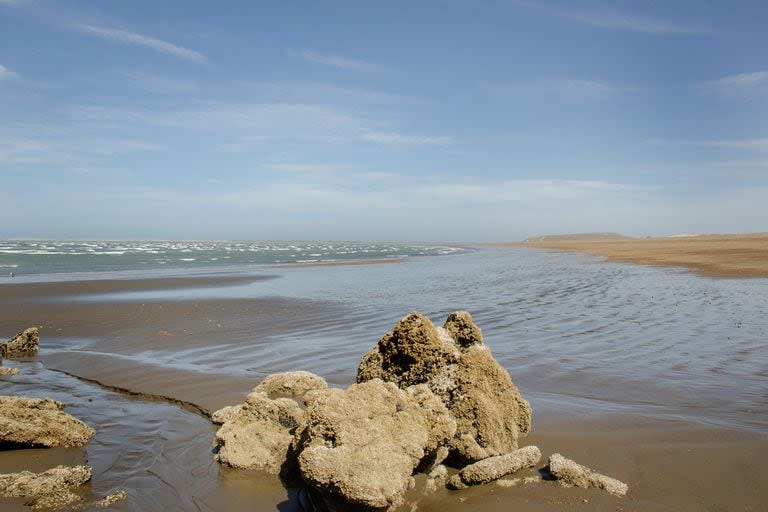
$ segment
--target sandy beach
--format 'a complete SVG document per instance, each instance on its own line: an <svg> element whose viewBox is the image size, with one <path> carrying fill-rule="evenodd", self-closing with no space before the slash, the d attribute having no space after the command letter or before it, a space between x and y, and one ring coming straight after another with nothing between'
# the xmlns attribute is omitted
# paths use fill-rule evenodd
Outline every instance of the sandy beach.
<svg viewBox="0 0 768 512"><path fill-rule="evenodd" d="M708 291L710 305L696 303L703 280L693 275L667 274L664 269L638 268L607 276L566 253L549 254L504 247L487 249L462 257L427 259L391 265L274 268L255 274L146 279L116 279L0 284L0 331L9 335L31 324L41 327L41 354L36 358L5 363L23 370L20 375L0 381L0 393L52 397L72 405L67 409L94 427L97 437L87 449L20 450L0 453L2 471L38 470L52 464L89 462L97 472L89 491L99 494L122 485L130 497L117 510L197 509L233 506L255 510L300 510L295 489L285 487L276 476L221 467L213 459L210 445L215 429L208 419L211 410L237 403L270 372L307 368L325 377L332 386L349 386L360 357L401 315L416 307L437 316L455 304L475 311L491 348L534 407L534 430L521 444L537 444L546 455L557 451L628 482L631 494L621 500L597 490L567 489L551 482L504 488L492 483L456 493L444 489L427 496L419 484L407 497L422 510L523 510L759 510L768 497L760 483L768 479L768 443L759 382L766 382L761 364L749 365L763 357L754 341L765 328L757 316L744 317L744 325L727 326L713 313L710 341L693 331L709 364L699 370L699 360L678 347L689 315L723 310L724 301L745 314L764 305L758 301L746 306ZM651 276L660 284L674 278L668 292L678 311L665 304L667 283L645 289ZM529 285L511 288L498 278L504 271ZM625 291L605 292L614 280L640 288ZM723 347L717 331L746 340ZM449 284L464 271L466 283L484 283L475 288ZM572 311L591 302L593 309L577 320ZM1 510L24 510L20 503L11 501L0 504ZM681 305L681 289L693 302ZM646 293L655 295L649 304L641 302ZM616 304L626 304L617 319Z"/></svg>
<svg viewBox="0 0 768 512"><path fill-rule="evenodd" d="M581 252L604 257L610 261L662 266L674 266L688 268L706 275L721 277L768 277L768 234L764 233L739 235L703 235L636 239L627 237L615 238L602 236L595 239L587 235L541 237L537 240L497 245L539 248Z"/></svg>

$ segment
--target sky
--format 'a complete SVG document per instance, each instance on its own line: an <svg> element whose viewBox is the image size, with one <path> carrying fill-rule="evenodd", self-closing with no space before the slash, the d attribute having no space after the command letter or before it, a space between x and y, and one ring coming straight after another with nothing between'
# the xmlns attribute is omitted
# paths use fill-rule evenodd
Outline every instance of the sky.
<svg viewBox="0 0 768 512"><path fill-rule="evenodd" d="M0 0L0 237L93 238L409 240L434 241L504 241L544 234L613 231L637 236L768 231L768 2L758 1L450 1L144 1Z"/></svg>

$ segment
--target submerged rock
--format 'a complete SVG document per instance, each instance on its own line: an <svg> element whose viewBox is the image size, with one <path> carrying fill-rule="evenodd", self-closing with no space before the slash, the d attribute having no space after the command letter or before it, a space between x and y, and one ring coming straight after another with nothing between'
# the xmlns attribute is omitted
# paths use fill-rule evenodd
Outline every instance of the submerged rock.
<svg viewBox="0 0 768 512"><path fill-rule="evenodd" d="M59 446L66 447L83 446L87 444L94 434L94 430L78 419L62 411L64 405L49 398L39 399L8 396L0 396L0 443L36 447L50 447Z"/></svg>
<svg viewBox="0 0 768 512"><path fill-rule="evenodd" d="M15 368L11 368L0 366L0 376L11 376L16 375L19 373L19 369ZM0 360L0 365L2 364Z"/></svg>
<svg viewBox="0 0 768 512"><path fill-rule="evenodd" d="M119 490L114 490L109 493L103 498L95 502L94 505L99 508L108 508L115 504L125 500L127 497L127 492L123 489L117 489Z"/></svg>
<svg viewBox="0 0 768 512"><path fill-rule="evenodd" d="M382 337L374 348L363 356L357 372L357 382L361 383L377 378L394 383L401 388L424 383L441 399L457 423L457 431L450 444L451 456L461 463L470 463L492 456L508 453L517 448L519 436L529 433L531 426L531 407L522 397L506 371L494 358L483 341L482 334L468 312L461 311L450 314L443 328L436 328L428 318L416 312L412 312L395 325L394 329Z"/></svg>
<svg viewBox="0 0 768 512"><path fill-rule="evenodd" d="M491 457L485 459L469 465L463 468L458 475L463 486L477 485L491 482L510 474L516 473L522 469L532 467L540 461L541 457L541 451L535 446L528 446L507 454Z"/></svg>
<svg viewBox="0 0 768 512"><path fill-rule="evenodd" d="M32 327L23 331L4 343L0 344L0 356L8 358L19 357L23 357L36 355L39 351L39 332L37 327Z"/></svg>
<svg viewBox="0 0 768 512"><path fill-rule="evenodd" d="M585 488L593 487L605 490L608 492L617 496L624 496L628 491L628 485L616 479L598 473L585 466L581 465L570 459L564 457L558 453L556 453L549 457L549 471L561 484Z"/></svg>
<svg viewBox="0 0 768 512"><path fill-rule="evenodd" d="M302 478L316 494L328 511L384 511L402 504L407 490L412 484L411 475L424 459L429 457L453 437L456 425L441 401L424 384L402 390L392 383L386 383L379 379L373 379L344 389L328 389L311 393L307 409L304 428L297 433L295 445Z"/></svg>
<svg viewBox="0 0 768 512"><path fill-rule="evenodd" d="M12 498L26 498L34 510L47 509L55 509L67 506L77 502L82 498L72 490L91 480L91 468L87 466L58 466L41 473L35 473L27 471L16 473L0 475L0 496Z"/></svg>
<svg viewBox="0 0 768 512"><path fill-rule="evenodd" d="M290 452L290 446L297 428L303 424L304 412L301 406L307 393L328 387L325 380L318 376L304 371L271 374L247 396L245 403L220 409L212 414L212 422L223 424L216 434L214 444L217 448L216 461L234 468L263 470L273 474L286 473L295 462Z"/></svg>

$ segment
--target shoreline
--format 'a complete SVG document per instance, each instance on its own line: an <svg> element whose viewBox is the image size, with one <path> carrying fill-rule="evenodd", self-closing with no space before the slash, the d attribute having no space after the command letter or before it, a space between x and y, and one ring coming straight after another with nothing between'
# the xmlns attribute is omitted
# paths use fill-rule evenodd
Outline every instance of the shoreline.
<svg viewBox="0 0 768 512"><path fill-rule="evenodd" d="M584 240L556 239L540 241L480 244L497 247L520 247L538 249L549 249L590 254L594 256L604 257L606 261L668 267L686 268L697 273L711 277L734 278L768 278L768 233L742 235L710 235L638 239L625 238L617 239Z"/></svg>

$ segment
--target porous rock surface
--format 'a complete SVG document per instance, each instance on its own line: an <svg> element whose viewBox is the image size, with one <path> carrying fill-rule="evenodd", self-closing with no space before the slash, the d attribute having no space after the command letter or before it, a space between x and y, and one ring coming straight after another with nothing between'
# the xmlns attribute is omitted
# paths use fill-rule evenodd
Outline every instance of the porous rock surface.
<svg viewBox="0 0 768 512"><path fill-rule="evenodd" d="M12 498L26 498L34 510L51 509L56 509L70 505L82 499L73 490L91 479L91 468L87 466L59 466L40 473L35 473L27 471L0 475L0 496Z"/></svg>
<svg viewBox="0 0 768 512"><path fill-rule="evenodd" d="M385 511L402 504L405 494L412 482L412 475L423 459L428 458L453 437L457 425L441 401L424 384L401 389L395 385L375 378L343 389L327 389L311 393L306 411L305 426L297 435L295 444L299 467L303 479L319 498L326 510L333 511Z"/></svg>
<svg viewBox="0 0 768 512"><path fill-rule="evenodd" d="M591 469L563 456L559 452L550 456L548 465L550 474L563 484L573 486L584 488L593 487L602 489L616 496L625 496L628 490L628 485L618 480L593 471Z"/></svg>
<svg viewBox="0 0 768 512"><path fill-rule="evenodd" d="M260 469L276 475L288 471L292 460L289 451L296 429L303 424L304 418L303 403L308 392L328 387L325 380L318 376L304 371L271 374L249 394L243 404L223 408L213 413L212 422L222 424L215 437L214 444L217 448L216 461L231 467L243 469Z"/></svg>
<svg viewBox="0 0 768 512"><path fill-rule="evenodd" d="M39 332L37 327L32 327L23 331L12 338L8 341L0 344L0 356L8 358L32 356L37 354L39 350Z"/></svg>
<svg viewBox="0 0 768 512"><path fill-rule="evenodd" d="M412 312L395 325L394 329L383 336L372 350L363 356L357 372L357 382L361 383L378 378L403 388L425 383L444 403L457 423L457 431L450 444L452 458L459 463L471 463L488 457L508 453L518 448L518 438L529 433L531 426L531 407L522 397L505 369L496 361L483 341L482 334L467 311L459 311L450 314L443 328L435 327L429 319L417 312Z"/></svg>
<svg viewBox="0 0 768 512"><path fill-rule="evenodd" d="M40 399L9 396L0 396L0 443L34 447L52 447L59 446L66 447L83 446L87 444L94 434L93 430L80 420L62 411L64 405L49 398Z"/></svg>
<svg viewBox="0 0 768 512"><path fill-rule="evenodd" d="M535 446L527 446L506 454L492 457L490 457L466 466L457 474L463 485L459 487L489 483L510 474L516 473L522 469L532 467L540 461L541 457L541 451ZM456 481L455 478L450 482L455 485Z"/></svg>

